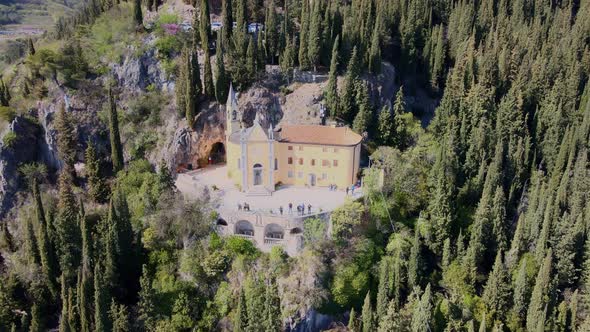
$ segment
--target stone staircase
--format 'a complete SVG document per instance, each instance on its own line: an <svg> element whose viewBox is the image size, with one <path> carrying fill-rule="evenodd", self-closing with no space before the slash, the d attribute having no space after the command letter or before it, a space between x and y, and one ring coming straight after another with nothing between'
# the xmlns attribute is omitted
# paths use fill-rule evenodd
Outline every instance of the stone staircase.
<svg viewBox="0 0 590 332"><path fill-rule="evenodd" d="M251 188L246 192L247 197L248 196L271 196L272 194L272 192L270 190L263 186L255 186Z"/></svg>

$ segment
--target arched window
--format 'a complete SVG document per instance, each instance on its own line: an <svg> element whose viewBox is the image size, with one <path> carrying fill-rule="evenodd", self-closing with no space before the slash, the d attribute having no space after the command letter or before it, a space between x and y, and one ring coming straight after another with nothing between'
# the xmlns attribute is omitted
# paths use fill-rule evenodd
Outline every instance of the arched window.
<svg viewBox="0 0 590 332"><path fill-rule="evenodd" d="M235 228L235 234L239 235L248 236L254 236L254 228L252 224L249 221L245 220L241 220L236 223Z"/></svg>

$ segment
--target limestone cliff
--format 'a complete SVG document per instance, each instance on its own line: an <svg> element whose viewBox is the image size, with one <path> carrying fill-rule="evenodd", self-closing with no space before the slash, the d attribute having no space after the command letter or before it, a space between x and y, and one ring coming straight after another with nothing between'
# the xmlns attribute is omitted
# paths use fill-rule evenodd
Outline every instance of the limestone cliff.
<svg viewBox="0 0 590 332"><path fill-rule="evenodd" d="M32 120L34 113L30 117L18 116L11 122L8 129L5 133L0 148L0 218L3 218L8 210L13 206L17 192L22 185L22 181L19 180L19 167L24 163L29 163L37 160L43 142L40 138L41 130L40 126ZM10 135L15 140L9 140Z"/></svg>

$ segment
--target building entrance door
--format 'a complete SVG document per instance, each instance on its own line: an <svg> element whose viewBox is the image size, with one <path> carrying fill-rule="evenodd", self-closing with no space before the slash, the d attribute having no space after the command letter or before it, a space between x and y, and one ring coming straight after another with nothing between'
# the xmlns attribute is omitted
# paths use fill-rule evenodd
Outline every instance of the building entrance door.
<svg viewBox="0 0 590 332"><path fill-rule="evenodd" d="M308 183L309 186L315 186L316 184L316 175L314 174L309 174Z"/></svg>
<svg viewBox="0 0 590 332"><path fill-rule="evenodd" d="M256 164L254 165L253 174L253 186L262 185L262 173L263 169L261 165L260 164Z"/></svg>

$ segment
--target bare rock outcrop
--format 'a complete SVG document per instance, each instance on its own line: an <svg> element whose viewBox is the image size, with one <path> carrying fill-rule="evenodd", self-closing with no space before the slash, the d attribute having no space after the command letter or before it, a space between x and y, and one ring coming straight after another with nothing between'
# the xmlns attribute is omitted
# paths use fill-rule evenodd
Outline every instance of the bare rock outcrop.
<svg viewBox="0 0 590 332"><path fill-rule="evenodd" d="M242 120L247 127L252 126L257 112L263 128L268 128L272 123L274 127L283 118L283 113L280 101L280 94L276 91L271 90L270 88L259 84L256 84L251 88L240 94L238 104L242 113Z"/></svg>
<svg viewBox="0 0 590 332"><path fill-rule="evenodd" d="M41 129L38 124L26 117L22 116L17 116L11 123L8 130L4 134L0 148L0 218L4 218L8 210L13 206L15 198L21 184L19 180L19 168L22 164L37 161L41 144L40 135ZM7 135L13 136L13 140L6 139Z"/></svg>
<svg viewBox="0 0 590 332"><path fill-rule="evenodd" d="M225 112L224 108L215 103L211 103L207 108L202 109L196 118L193 127L189 128L184 121L177 123L180 125L176 130L170 142L165 149L168 153L163 155L169 165L182 168L195 168L205 165L214 145L220 143L225 145Z"/></svg>
<svg viewBox="0 0 590 332"><path fill-rule="evenodd" d="M133 53L134 50L130 47L128 54L123 59L120 63L112 63L110 67L113 77L120 88L129 92L136 92L144 90L151 85L157 90L173 93L174 89L174 82L169 79L156 55L156 48L149 48L139 56L135 56ZM148 45L153 44L153 37L147 37L144 42Z"/></svg>

